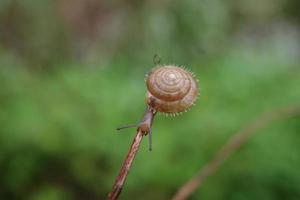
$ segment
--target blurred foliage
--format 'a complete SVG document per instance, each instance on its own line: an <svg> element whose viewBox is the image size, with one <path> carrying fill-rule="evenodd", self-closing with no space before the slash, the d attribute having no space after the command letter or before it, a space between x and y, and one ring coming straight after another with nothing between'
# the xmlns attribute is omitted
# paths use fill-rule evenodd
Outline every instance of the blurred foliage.
<svg viewBox="0 0 300 200"><path fill-rule="evenodd" d="M0 0L0 178L0 199L58 200L65 199L104 199L112 185L133 137L134 131L129 129L118 135L114 129L119 125L137 122L143 113L145 92L144 75L153 67L152 56L157 53L162 57L162 62L188 66L200 79L201 95L197 104L190 112L175 118L157 117L154 123L153 150L150 154L147 149L147 137L143 142L120 199L169 199L181 184L195 174L198 169L207 162L223 143L241 127L264 111L300 102L300 67L300 35L298 1L294 0L227 1L215 0L159 1L139 0L115 1L79 0L34 1L30 0ZM213 176L208 180L191 199L300 199L300 144L300 117L295 117L271 125L258 133Z"/></svg>

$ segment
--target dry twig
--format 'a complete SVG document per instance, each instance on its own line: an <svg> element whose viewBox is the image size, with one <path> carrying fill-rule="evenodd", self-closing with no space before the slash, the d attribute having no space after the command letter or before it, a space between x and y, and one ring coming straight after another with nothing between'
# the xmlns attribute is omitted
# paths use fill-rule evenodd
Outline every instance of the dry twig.
<svg viewBox="0 0 300 200"><path fill-rule="evenodd" d="M109 200L117 199L119 195L120 194L124 184L127 176L131 167L132 163L139 148L140 144L142 140L143 134L141 131L138 131L134 139L129 151L123 164L119 174L116 180L112 190L108 197Z"/></svg>
<svg viewBox="0 0 300 200"><path fill-rule="evenodd" d="M195 177L194 177L187 182L181 187L179 189L175 195L174 194L173 200L182 200L186 199L200 187L206 179L216 171L224 161L230 157L234 152L238 150L239 147L245 143L254 132L263 127L267 125L271 122L275 120L292 116L296 115L300 115L300 105L290 106L273 111L269 112L263 114L251 123L247 125L235 134L229 139L227 143L225 143L215 155L212 160L202 167Z"/></svg>
<svg viewBox="0 0 300 200"><path fill-rule="evenodd" d="M145 110L143 118L141 122L137 125L131 125L118 128L118 130L125 128L133 127L137 127L137 133L130 148L123 164L114 184L111 192L109 193L108 198L109 200L113 200L117 199L121 192L125 182L127 176L132 165L132 163L135 157L138 150L143 137L145 135L149 134L149 145L151 151L151 147L152 123L156 112L149 107L148 106Z"/></svg>

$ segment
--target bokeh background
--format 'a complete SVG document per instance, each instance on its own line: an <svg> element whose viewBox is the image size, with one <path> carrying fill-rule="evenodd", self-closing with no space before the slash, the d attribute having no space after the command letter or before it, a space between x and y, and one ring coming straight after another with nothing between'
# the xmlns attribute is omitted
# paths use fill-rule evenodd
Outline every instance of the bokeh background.
<svg viewBox="0 0 300 200"><path fill-rule="evenodd" d="M182 116L169 118L160 115L155 119L153 134L153 152L148 152L148 138L144 139L121 195L121 199L170 199L180 185L193 176L236 131L265 111L300 102L300 16L298 0L243 0L239 1L207 0L57 0L0 0L0 200L32 200L105 199L113 183L136 131L127 129L118 135L115 128L120 125L138 122L143 112L145 91L144 76L154 65L152 59L156 53L162 58L162 63L186 66L196 74L200 82L201 94L196 106ZM194 194L191 199L229 199L233 200L272 199L300 199L300 117L293 117L273 124L259 131Z"/></svg>

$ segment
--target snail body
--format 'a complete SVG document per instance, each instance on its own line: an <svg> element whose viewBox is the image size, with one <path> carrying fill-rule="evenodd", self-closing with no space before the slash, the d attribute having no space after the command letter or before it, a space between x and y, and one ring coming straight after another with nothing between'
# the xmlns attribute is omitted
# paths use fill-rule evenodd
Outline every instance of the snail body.
<svg viewBox="0 0 300 200"><path fill-rule="evenodd" d="M146 82L147 89L146 98L146 102L147 106L144 113L143 118L139 124L129 125L117 128L118 131L125 128L136 127L138 131L145 135L149 135L149 150L153 149L152 148L152 124L155 116L157 112L164 113L170 115L175 115L179 113L183 112L189 109L195 102L198 96L198 86L197 81L192 73L180 67L172 65L168 65L164 66L160 66L156 67L147 75Z"/></svg>
<svg viewBox="0 0 300 200"><path fill-rule="evenodd" d="M147 92L146 97L146 102L150 107L156 111L164 113L173 115L188 110L195 102L197 98L198 94L198 86L197 81L192 73L180 67L172 65L167 65L165 66L160 66L153 69L148 75L146 79Z"/></svg>

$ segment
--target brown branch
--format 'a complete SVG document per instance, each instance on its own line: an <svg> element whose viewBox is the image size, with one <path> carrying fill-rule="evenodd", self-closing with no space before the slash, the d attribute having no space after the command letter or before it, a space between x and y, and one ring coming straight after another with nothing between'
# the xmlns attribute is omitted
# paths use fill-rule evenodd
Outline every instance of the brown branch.
<svg viewBox="0 0 300 200"><path fill-rule="evenodd" d="M130 148L123 164L114 184L111 192L109 193L108 198L109 200L113 200L117 199L121 192L126 180L127 176L132 165L134 159L141 143L143 136L148 134L152 135L151 131L152 125L156 112L149 107L146 107L142 121L137 125L137 133ZM118 129L121 129L131 127L132 127L130 124L130 126L125 126ZM149 137L150 145L150 151L151 149L151 141Z"/></svg>
<svg viewBox="0 0 300 200"><path fill-rule="evenodd" d="M117 199L122 190L124 184L127 176L131 167L132 163L139 148L140 144L142 140L143 135L142 131L139 130L136 135L131 146L124 162L122 166L118 176L115 182L112 190L109 194L107 199L112 200Z"/></svg>
<svg viewBox="0 0 300 200"><path fill-rule="evenodd" d="M230 157L234 152L238 150L239 147L245 143L254 132L270 123L275 120L292 116L296 115L300 115L300 105L290 106L276 110L271 112L265 113L249 124L247 125L231 137L220 149L210 161L202 167L195 177L194 177L187 182L181 187L179 189L175 195L174 194L173 200L182 200L186 199L200 187L206 179L216 171L224 161Z"/></svg>

